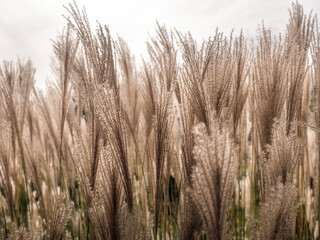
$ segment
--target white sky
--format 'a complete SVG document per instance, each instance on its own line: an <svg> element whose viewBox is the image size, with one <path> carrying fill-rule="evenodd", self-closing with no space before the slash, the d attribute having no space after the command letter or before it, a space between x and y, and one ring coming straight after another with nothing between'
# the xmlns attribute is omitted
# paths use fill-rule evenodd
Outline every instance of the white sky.
<svg viewBox="0 0 320 240"><path fill-rule="evenodd" d="M97 19L102 24L108 25L113 35L123 37L138 60L140 56L146 54L145 42L149 37L149 33L153 36L156 20L170 28L176 28L181 32L190 31L197 40L201 40L213 34L217 26L223 32L228 33L234 28L237 34L242 27L246 35L254 38L258 25L263 19L266 26L272 28L276 32L283 31L288 19L288 10L291 6L291 0L156 0L78 0L77 3L80 9L85 5L93 30ZM62 0L0 0L0 60L17 60L18 55L21 59L31 59L37 69L36 74L37 85L41 87L51 74L50 61L52 54L52 43L50 39L54 39L67 21L61 15L67 15L67 11L62 7L72 1ZM299 0L307 14L311 9L320 16L320 0Z"/></svg>

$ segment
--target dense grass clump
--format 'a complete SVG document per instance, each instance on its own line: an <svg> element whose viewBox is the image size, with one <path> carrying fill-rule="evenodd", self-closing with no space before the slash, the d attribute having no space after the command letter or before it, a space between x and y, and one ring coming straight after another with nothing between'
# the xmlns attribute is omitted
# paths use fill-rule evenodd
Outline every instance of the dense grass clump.
<svg viewBox="0 0 320 240"><path fill-rule="evenodd" d="M207 40L198 44L190 34L167 30L165 26L157 24L156 35L147 42L148 55L138 67L124 39L112 39L109 28L98 24L94 32L90 26L87 15L74 3L67 6L66 28L53 43L52 67L55 76L44 91L36 90L34 77L35 69L30 61L14 63L4 61L0 69L0 239L186 239L319 239L320 201L320 31L316 15L306 15L299 3L292 4L285 34L276 35L263 25L259 28L256 40L250 46L243 33L226 35L218 30Z"/></svg>

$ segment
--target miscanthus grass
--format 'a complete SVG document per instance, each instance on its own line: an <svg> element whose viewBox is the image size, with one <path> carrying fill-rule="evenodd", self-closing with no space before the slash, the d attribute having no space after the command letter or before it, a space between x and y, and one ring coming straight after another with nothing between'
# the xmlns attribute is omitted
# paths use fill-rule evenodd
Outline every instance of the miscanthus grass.
<svg viewBox="0 0 320 240"><path fill-rule="evenodd" d="M66 26L53 42L52 69L54 75L44 92L35 88L34 69L31 61L3 62L0 68L0 238L5 239L256 239L319 239L320 206L319 202L320 190L320 31L316 14L305 14L302 6L297 1L291 5L285 33L275 33L263 24L258 28L256 39L247 38L244 33L235 31L227 34L217 28L209 38L197 43L191 34L169 29L157 22L156 31L145 44L148 52L139 66L125 41L120 37L113 39L109 27L99 24L94 28L90 26L87 14L73 2L65 7Z"/></svg>

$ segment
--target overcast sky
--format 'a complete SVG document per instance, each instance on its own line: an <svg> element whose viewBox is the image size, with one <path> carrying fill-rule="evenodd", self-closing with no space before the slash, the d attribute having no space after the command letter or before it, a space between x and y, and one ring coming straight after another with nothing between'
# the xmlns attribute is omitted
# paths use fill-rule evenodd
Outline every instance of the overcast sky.
<svg viewBox="0 0 320 240"><path fill-rule="evenodd" d="M170 28L176 28L182 32L189 31L198 41L213 34L217 26L223 32L228 33L234 28L237 34L242 27L246 35L254 38L258 25L264 20L265 25L276 32L283 31L288 19L288 10L291 6L291 0L155 0L77 0L79 8L85 6L90 20L93 26L96 20L109 26L113 36L122 36L127 42L130 48L137 58L145 54L145 42L148 38L150 32L153 36L156 20ZM36 67L36 78L38 86L43 86L45 81L50 75L50 58L52 54L52 43L50 39L54 39L62 29L66 22L62 15L67 15L67 11L62 7L72 1L62 0L0 0L0 60L16 60L18 56L22 59L31 59ZM299 0L307 14L311 9L320 16L320 0Z"/></svg>

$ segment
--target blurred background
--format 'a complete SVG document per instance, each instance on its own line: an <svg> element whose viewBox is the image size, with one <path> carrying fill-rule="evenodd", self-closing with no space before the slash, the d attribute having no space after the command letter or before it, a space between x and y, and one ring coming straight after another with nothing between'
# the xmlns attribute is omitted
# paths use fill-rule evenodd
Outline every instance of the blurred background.
<svg viewBox="0 0 320 240"><path fill-rule="evenodd" d="M228 35L233 28L236 34L242 29L245 35L254 38L258 27L264 21L265 26L271 28L274 33L283 32L287 23L288 15L288 10L291 6L292 0L270 0L266 1L254 0L159 0L77 0L77 5L81 10L85 5L92 28L96 27L96 21L109 26L113 37L121 36L128 44L138 63L141 62L141 57L146 55L145 41L149 38L149 34L154 35L156 21L166 25L169 29L174 28L183 32L189 31L198 41L211 36L217 27ZM37 69L36 73L37 87L44 88L46 79L51 78L50 59L52 55L52 41L66 24L65 18L68 14L64 7L71 2L67 0L0 0L0 61L6 60L31 59ZM305 12L309 13L312 9L316 12L320 13L320 0L300 0L299 3L303 5Z"/></svg>

